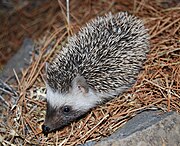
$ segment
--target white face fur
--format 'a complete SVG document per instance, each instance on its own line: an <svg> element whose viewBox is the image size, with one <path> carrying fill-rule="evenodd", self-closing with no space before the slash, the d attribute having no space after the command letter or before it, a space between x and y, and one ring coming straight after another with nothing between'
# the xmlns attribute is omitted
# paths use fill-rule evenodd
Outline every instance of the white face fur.
<svg viewBox="0 0 180 146"><path fill-rule="evenodd" d="M71 91L69 93L65 94L61 93L57 91L55 93L47 84L47 94L46 96L47 100L52 107L58 107L56 108L67 105L72 107L75 110L86 111L95 106L96 106L97 103L101 102L101 98L96 95L93 91L92 89L89 89L88 93L83 92L83 89L81 89L77 86L73 87Z"/></svg>

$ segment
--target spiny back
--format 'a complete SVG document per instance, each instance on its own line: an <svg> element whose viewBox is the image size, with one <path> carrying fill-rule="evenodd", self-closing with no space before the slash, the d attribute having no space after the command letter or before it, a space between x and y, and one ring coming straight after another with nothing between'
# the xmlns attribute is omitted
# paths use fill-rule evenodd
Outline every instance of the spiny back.
<svg viewBox="0 0 180 146"><path fill-rule="evenodd" d="M146 54L149 49L148 36L147 31L144 26L141 20L138 19L134 16L130 15L126 12L121 12L113 16L111 13L110 13L102 17L98 17L85 25L77 34L73 36L69 39L69 43L64 46L58 55L48 68L47 73L47 80L49 85L52 89L57 90L61 92L68 92L71 87L71 83L74 78L79 75L84 77L88 85L92 89L96 92L101 93L116 92L117 88L123 87L127 88L132 86L136 79L139 72L142 67L143 63L146 58Z"/></svg>

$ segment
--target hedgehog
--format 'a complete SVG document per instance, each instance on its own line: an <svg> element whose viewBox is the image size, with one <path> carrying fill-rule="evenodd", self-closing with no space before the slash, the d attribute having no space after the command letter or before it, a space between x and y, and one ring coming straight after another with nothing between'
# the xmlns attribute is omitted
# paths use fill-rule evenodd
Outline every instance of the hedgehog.
<svg viewBox="0 0 180 146"><path fill-rule="evenodd" d="M133 15L129 14L126 12L120 12L113 15L111 12L103 16L100 16L92 20L83 27L82 27L78 33L70 37L68 43L64 45L52 62L48 65L46 70L47 76L46 86L47 90L46 99L47 97L47 107L45 121L42 127L42 132L47 135L50 132L60 129L74 121L80 118L93 108L110 100L120 95L125 91L134 85L146 59L147 54L149 50L149 39L148 31L141 20Z"/></svg>

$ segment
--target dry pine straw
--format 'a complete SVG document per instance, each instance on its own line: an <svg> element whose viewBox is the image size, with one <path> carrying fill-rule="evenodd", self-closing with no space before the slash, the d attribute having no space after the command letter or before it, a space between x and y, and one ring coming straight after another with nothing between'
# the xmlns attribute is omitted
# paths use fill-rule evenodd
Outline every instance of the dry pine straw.
<svg viewBox="0 0 180 146"><path fill-rule="evenodd" d="M140 111L148 109L160 109L165 112L174 110L175 111L180 112L180 30L179 32L180 24L180 14L179 10L174 8L165 10L156 5L152 2L146 3L143 1L133 1L137 4L132 5L133 9L132 13L142 18L149 30L151 41L151 50L149 54L143 70L139 76L137 83L134 87L121 96L101 106L99 106L91 111L82 119L76 122L75 122L61 130L50 134L46 138L41 132L41 128L44 118L46 105L45 98L44 71L44 66L45 62L50 61L56 52L61 48L59 44L63 42L67 37L66 27L63 26L58 28L46 41L39 51L39 56L35 58L35 54L32 55L33 62L27 69L22 72L22 76L19 80L17 76L18 88L20 97L17 103L9 113L11 115L8 120L8 124L4 127L7 131L1 132L2 142L4 145L17 144L29 145L33 144L48 145L73 145L86 142L88 140L97 140L102 137L109 135L115 131ZM47 50L48 46L53 39L54 41L52 49ZM115 7L118 12L122 8ZM98 12L100 9L94 9ZM61 34L59 38L57 34ZM109 7L108 10L112 10Z"/></svg>

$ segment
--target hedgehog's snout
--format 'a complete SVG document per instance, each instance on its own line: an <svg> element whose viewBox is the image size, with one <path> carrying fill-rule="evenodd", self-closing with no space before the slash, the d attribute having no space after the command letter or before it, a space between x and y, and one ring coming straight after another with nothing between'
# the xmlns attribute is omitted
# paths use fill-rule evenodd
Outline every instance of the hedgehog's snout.
<svg viewBox="0 0 180 146"><path fill-rule="evenodd" d="M42 127L42 132L46 137L50 131L50 128L47 126L43 124Z"/></svg>

